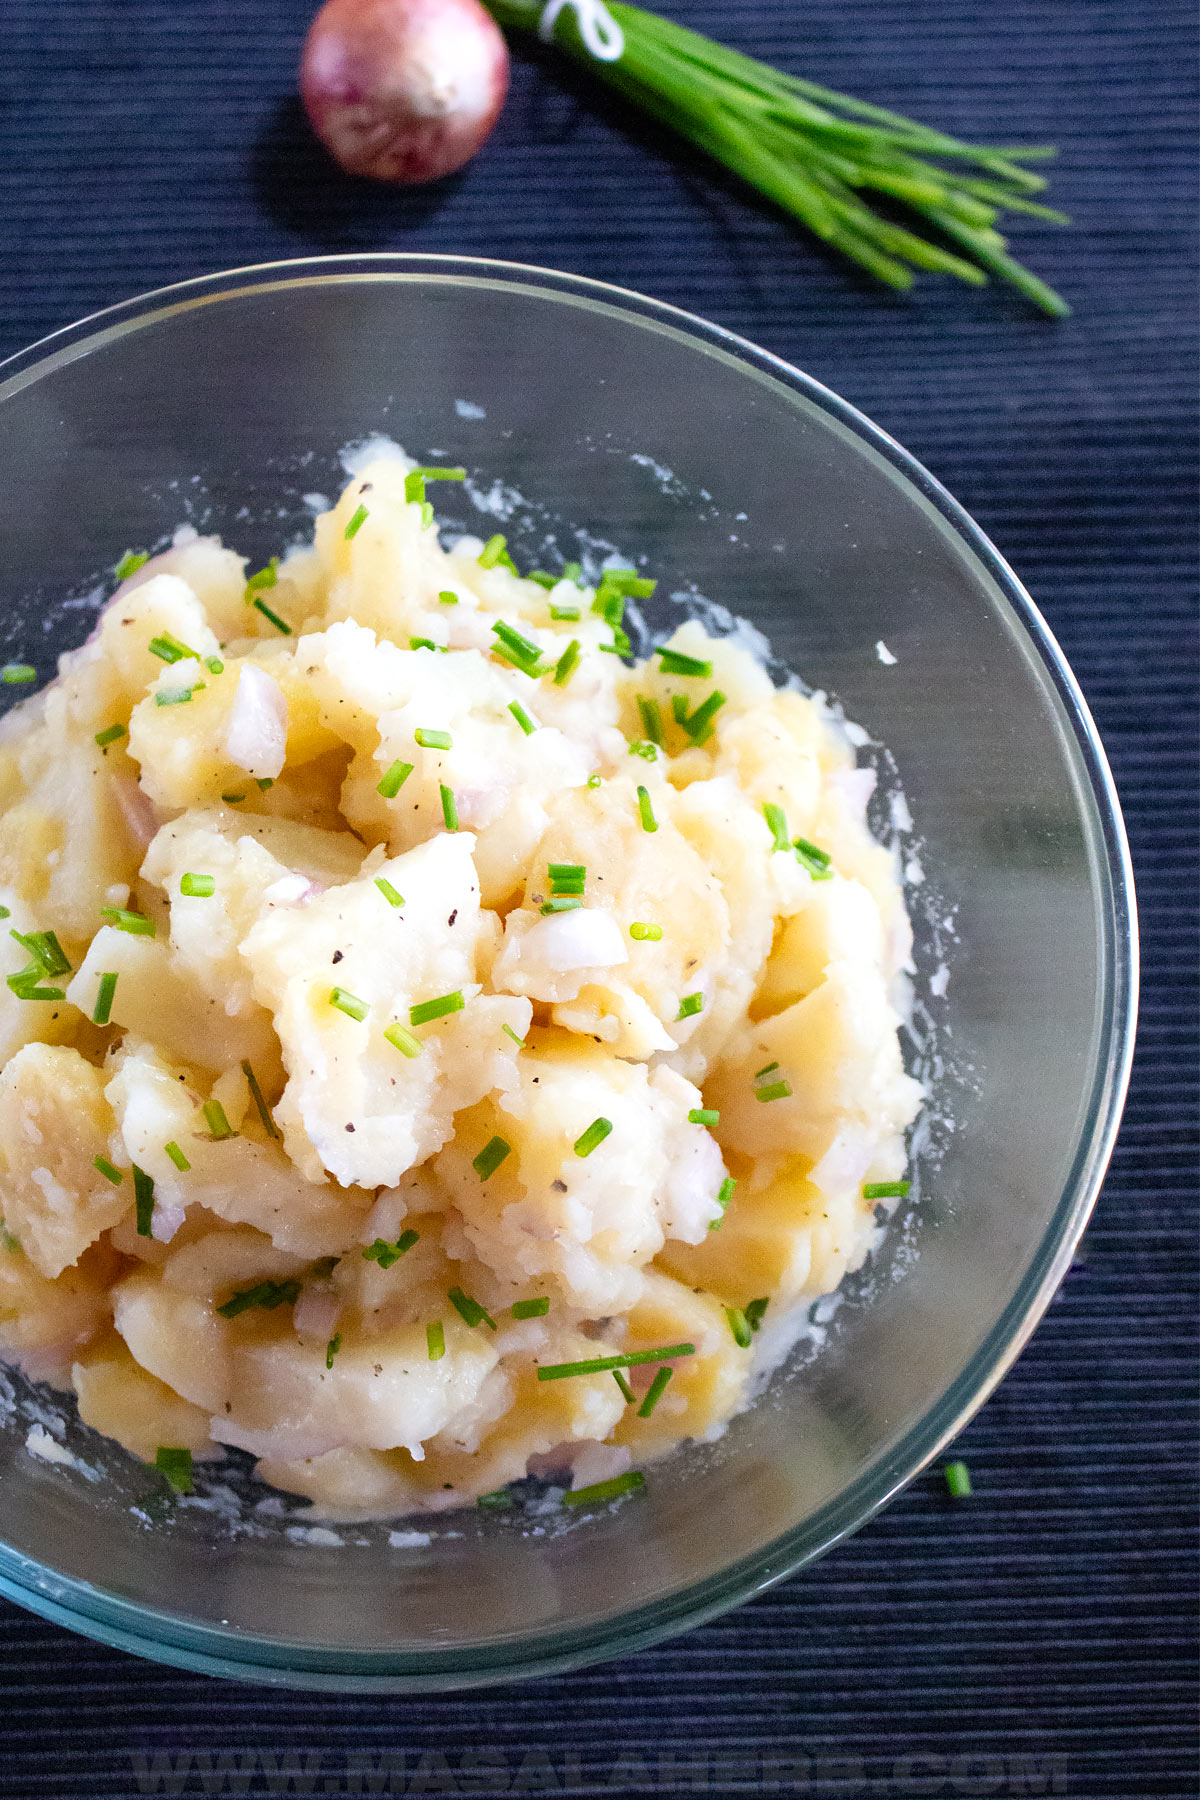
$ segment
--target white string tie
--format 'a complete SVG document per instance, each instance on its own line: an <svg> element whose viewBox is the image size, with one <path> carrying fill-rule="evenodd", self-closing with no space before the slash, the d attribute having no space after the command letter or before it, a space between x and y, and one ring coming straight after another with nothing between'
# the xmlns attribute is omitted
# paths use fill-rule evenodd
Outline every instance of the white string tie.
<svg viewBox="0 0 1200 1800"><path fill-rule="evenodd" d="M559 15L568 7L575 13L581 38L589 53L597 60L615 62L623 55L625 44L623 31L602 0L547 0L539 26L539 37L546 42L551 42Z"/></svg>

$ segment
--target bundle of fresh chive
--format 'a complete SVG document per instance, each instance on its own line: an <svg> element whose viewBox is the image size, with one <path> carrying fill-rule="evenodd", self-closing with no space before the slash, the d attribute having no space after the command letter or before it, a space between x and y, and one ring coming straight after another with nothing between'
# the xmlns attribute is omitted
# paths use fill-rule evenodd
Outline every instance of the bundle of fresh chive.
<svg viewBox="0 0 1200 1800"><path fill-rule="evenodd" d="M1007 254L1007 241L995 227L1004 209L1067 224L1066 216L1032 199L1047 183L1023 164L1053 156L1050 146L987 148L966 143L898 115L784 73L635 6L613 0L607 9L623 33L625 46L617 61L600 60L589 51L570 7L557 13L554 41L641 109L694 143L805 224L821 239L895 289L911 287L914 268L946 272L978 287L994 276L1008 282L1051 316L1066 317L1071 310L1059 295ZM484 0L502 26L537 29L545 9L543 0ZM914 215L934 236L922 235L875 210L864 196L879 196L894 210Z"/></svg>

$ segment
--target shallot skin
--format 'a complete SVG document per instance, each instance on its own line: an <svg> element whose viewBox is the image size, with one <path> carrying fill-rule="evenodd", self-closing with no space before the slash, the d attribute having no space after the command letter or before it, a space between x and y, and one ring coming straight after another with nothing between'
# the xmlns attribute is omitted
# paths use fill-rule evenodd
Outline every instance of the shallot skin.
<svg viewBox="0 0 1200 1800"><path fill-rule="evenodd" d="M460 168L475 154L492 130L504 104L509 82L509 54L501 31L477 0L327 0L308 33L300 68L300 92L313 128L339 164L350 173L405 185L431 182Z"/></svg>

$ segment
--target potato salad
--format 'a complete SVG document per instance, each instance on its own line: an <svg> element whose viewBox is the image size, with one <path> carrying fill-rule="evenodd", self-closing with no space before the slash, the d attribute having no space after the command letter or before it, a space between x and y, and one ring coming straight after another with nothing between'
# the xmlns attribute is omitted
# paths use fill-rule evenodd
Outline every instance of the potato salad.
<svg viewBox="0 0 1200 1800"><path fill-rule="evenodd" d="M313 541L260 568L187 528L156 557L128 554L92 638L0 725L0 1340L30 1374L74 1391L81 1417L186 1492L204 1459L249 1452L262 1480L342 1519L506 1502L512 1481L556 1476L570 1505L641 1486L647 1466L685 1439L713 1439L750 1400L822 1297L868 1256L883 1208L907 1192L905 1136L922 1094L901 1063L896 996L911 942L894 856L873 840L864 817L871 779L823 703L775 686L754 654L689 618L643 661L633 656L626 614L655 584L631 567L519 573L501 534L442 542L431 496L464 473L380 451L316 523Z"/></svg>

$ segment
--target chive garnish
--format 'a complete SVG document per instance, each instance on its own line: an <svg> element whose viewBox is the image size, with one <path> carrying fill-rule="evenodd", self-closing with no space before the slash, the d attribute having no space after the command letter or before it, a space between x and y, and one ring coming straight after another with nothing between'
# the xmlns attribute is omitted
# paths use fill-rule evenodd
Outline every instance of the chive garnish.
<svg viewBox="0 0 1200 1800"><path fill-rule="evenodd" d="M407 474L405 478L405 502L410 503L424 504L426 498L424 476L422 470L416 469Z"/></svg>
<svg viewBox="0 0 1200 1800"><path fill-rule="evenodd" d="M218 675L224 672L224 663L220 658L214 655L204 657L205 666L213 675Z"/></svg>
<svg viewBox="0 0 1200 1800"><path fill-rule="evenodd" d="M549 863L547 867L548 877L551 883L553 895L582 895L586 880L586 866L577 864Z"/></svg>
<svg viewBox="0 0 1200 1800"><path fill-rule="evenodd" d="M236 1135L226 1116L223 1106L218 1100L211 1098L202 1105L202 1115L212 1138L217 1141L224 1141Z"/></svg>
<svg viewBox="0 0 1200 1800"><path fill-rule="evenodd" d="M369 1014L369 1004L343 988L334 986L329 995L329 1004L356 1022L362 1022Z"/></svg>
<svg viewBox="0 0 1200 1800"><path fill-rule="evenodd" d="M548 591L558 584L560 577L541 570L532 570L525 578Z"/></svg>
<svg viewBox="0 0 1200 1800"><path fill-rule="evenodd" d="M726 704L727 696L719 690L714 690L705 701L690 714L679 719L679 722L692 742L699 747L708 741L714 731L712 722L720 708Z"/></svg>
<svg viewBox="0 0 1200 1800"><path fill-rule="evenodd" d="M550 1306L549 1296L539 1296L525 1300L514 1303L511 1309L514 1318L521 1320L533 1317L540 1317L548 1314Z"/></svg>
<svg viewBox="0 0 1200 1800"><path fill-rule="evenodd" d="M715 1126L719 1121L719 1110L703 1108L689 1110L687 1117L690 1123L707 1127Z"/></svg>
<svg viewBox="0 0 1200 1800"><path fill-rule="evenodd" d="M747 1303L743 1310L747 1322L752 1332L757 1332L760 1326L764 1315L770 1303L769 1296L765 1296L754 1299Z"/></svg>
<svg viewBox="0 0 1200 1800"><path fill-rule="evenodd" d="M186 1495L193 1493L192 1468L192 1452L189 1448L158 1446L155 1456L155 1467L164 1476L168 1483L177 1493Z"/></svg>
<svg viewBox="0 0 1200 1800"><path fill-rule="evenodd" d="M440 605L455 605L459 603L459 596L452 590L448 589L439 591L438 600Z"/></svg>
<svg viewBox="0 0 1200 1800"><path fill-rule="evenodd" d="M562 1364L541 1366L538 1370L538 1379L542 1381L608 1372L649 1363L655 1363L695 1354L695 1344L682 1343L649 1350Z"/></svg>
<svg viewBox="0 0 1200 1800"><path fill-rule="evenodd" d="M764 1066L756 1072L753 1078L755 1082L759 1081L779 1068L779 1062L776 1060Z"/></svg>
<svg viewBox="0 0 1200 1800"><path fill-rule="evenodd" d="M763 807L764 818L772 834L774 851L786 851L792 848L789 836L785 813L778 805L768 802Z"/></svg>
<svg viewBox="0 0 1200 1800"><path fill-rule="evenodd" d="M755 1089L755 1097L759 1102L766 1103L791 1097L793 1092L789 1083L784 1079L766 1086L762 1086Z"/></svg>
<svg viewBox="0 0 1200 1800"><path fill-rule="evenodd" d="M592 773L588 778L586 785L588 789L595 789L603 784L603 777L596 773Z"/></svg>
<svg viewBox="0 0 1200 1800"><path fill-rule="evenodd" d="M95 734L95 742L102 749L126 736L126 728L121 723L114 723Z"/></svg>
<svg viewBox="0 0 1200 1800"><path fill-rule="evenodd" d="M640 1471L630 1470L618 1476L582 1489L570 1490L564 1493L563 1504L568 1505L600 1504L628 1492L639 1490L645 1486L645 1477Z"/></svg>
<svg viewBox="0 0 1200 1800"><path fill-rule="evenodd" d="M153 920L133 911L112 907L100 908L101 915L117 929L133 935L143 935L153 938L156 934L156 928Z"/></svg>
<svg viewBox="0 0 1200 1800"><path fill-rule="evenodd" d="M410 1007L410 1026L417 1027L465 1009L465 1000L460 990Z"/></svg>
<svg viewBox="0 0 1200 1800"><path fill-rule="evenodd" d="M191 703L196 687L163 690L155 693L155 704L160 707Z"/></svg>
<svg viewBox="0 0 1200 1800"><path fill-rule="evenodd" d="M481 1151L473 1158L472 1167L482 1180L487 1180L503 1162L511 1152L511 1145L500 1136L493 1136Z"/></svg>
<svg viewBox="0 0 1200 1800"><path fill-rule="evenodd" d="M862 1189L862 1197L867 1200L878 1200L892 1198L906 1198L911 1190L911 1181L905 1180L865 1183Z"/></svg>
<svg viewBox="0 0 1200 1800"><path fill-rule="evenodd" d="M958 1499L970 1497L972 1493L972 1486L969 1471L965 1462L955 1461L945 1465L944 1474L947 1488L951 1498Z"/></svg>
<svg viewBox="0 0 1200 1800"><path fill-rule="evenodd" d="M445 1355L445 1342L444 1325L439 1319L427 1325L426 1330L428 1361L440 1360Z"/></svg>
<svg viewBox="0 0 1200 1800"><path fill-rule="evenodd" d="M394 1244L377 1237L373 1243L362 1251L363 1259L374 1261L383 1269L388 1269L414 1246L420 1240L420 1233L411 1228L404 1231Z"/></svg>
<svg viewBox="0 0 1200 1800"><path fill-rule="evenodd" d="M502 1027L503 1032L514 1042L519 1049L524 1049L526 1044L526 1040L520 1037L511 1026L506 1023Z"/></svg>
<svg viewBox="0 0 1200 1800"><path fill-rule="evenodd" d="M649 762L657 761L659 751L652 742L639 740L629 743L629 753Z"/></svg>
<svg viewBox="0 0 1200 1800"><path fill-rule="evenodd" d="M409 649L415 651L423 648L432 651L437 651L440 647L430 638L418 636L409 636Z"/></svg>
<svg viewBox="0 0 1200 1800"><path fill-rule="evenodd" d="M183 1172L188 1172L191 1168L191 1164L177 1143L171 1140L164 1147L165 1152L177 1169Z"/></svg>
<svg viewBox="0 0 1200 1800"><path fill-rule="evenodd" d="M123 1174L105 1156L99 1155L94 1160L93 1165L102 1176L114 1186L120 1186L123 1181Z"/></svg>
<svg viewBox="0 0 1200 1800"><path fill-rule="evenodd" d="M37 680L37 671L33 666L25 664L9 664L0 669L0 681L6 684L13 685L27 684Z"/></svg>
<svg viewBox="0 0 1200 1800"><path fill-rule="evenodd" d="M369 509L364 505L360 503L344 529L344 539L348 541L353 539L366 521L369 516Z"/></svg>
<svg viewBox="0 0 1200 1800"><path fill-rule="evenodd" d="M513 1496L505 1489L501 1489L479 1496L476 1501L476 1506L488 1510L502 1510L514 1505Z"/></svg>
<svg viewBox="0 0 1200 1800"><path fill-rule="evenodd" d="M67 974L71 972L71 965L53 931L48 930L24 934L10 928L10 936L25 948L34 959L41 971L50 976Z"/></svg>
<svg viewBox="0 0 1200 1800"><path fill-rule="evenodd" d="M579 607L560 607L551 605L549 611L552 620L558 622L578 622L582 616Z"/></svg>
<svg viewBox="0 0 1200 1800"><path fill-rule="evenodd" d="M152 1236L152 1220L155 1201L155 1192L153 1179L135 1163L132 1166L135 1200L136 1231L139 1236L148 1237Z"/></svg>
<svg viewBox="0 0 1200 1800"><path fill-rule="evenodd" d="M236 805L245 801L246 797L245 793L237 793L230 792L221 794L221 799L225 804Z"/></svg>
<svg viewBox="0 0 1200 1800"><path fill-rule="evenodd" d="M422 1047L420 1041L406 1028L398 1022L394 1022L385 1029L383 1035L387 1041L408 1058L414 1058L420 1054Z"/></svg>
<svg viewBox="0 0 1200 1800"><path fill-rule="evenodd" d="M249 576L245 585L245 597L248 603L255 592L274 588L277 584L277 575L279 560L278 556L273 556L266 566Z"/></svg>
<svg viewBox="0 0 1200 1800"><path fill-rule="evenodd" d="M421 512L421 520L422 528L427 530L433 527L435 515L432 503L427 500L422 503Z"/></svg>
<svg viewBox="0 0 1200 1800"><path fill-rule="evenodd" d="M642 829L649 833L657 832L658 827L648 790L643 786L638 786L637 795L639 812Z"/></svg>
<svg viewBox="0 0 1200 1800"><path fill-rule="evenodd" d="M274 778L255 778L255 784L260 790L265 792L275 785Z"/></svg>
<svg viewBox="0 0 1200 1800"><path fill-rule="evenodd" d="M601 1116L594 1121L574 1144L574 1153L581 1158L586 1158L612 1133L613 1126L611 1121Z"/></svg>
<svg viewBox="0 0 1200 1800"><path fill-rule="evenodd" d="M316 1260L311 1267L309 1274L311 1281L323 1281L329 1278L341 1260L340 1256L330 1255Z"/></svg>
<svg viewBox="0 0 1200 1800"><path fill-rule="evenodd" d="M149 652L170 665L183 660L199 660L199 654L170 633L163 633L151 639L148 646Z"/></svg>
<svg viewBox="0 0 1200 1800"><path fill-rule="evenodd" d="M180 891L182 896L199 898L210 897L215 893L215 880L210 874L184 873L181 878Z"/></svg>
<svg viewBox="0 0 1200 1800"><path fill-rule="evenodd" d="M579 661L580 653L580 640L572 639L556 664L553 679L555 685L562 686L566 684Z"/></svg>
<svg viewBox="0 0 1200 1800"><path fill-rule="evenodd" d="M801 866L806 869L814 881L831 879L833 875L831 855L801 836L792 841L796 857Z"/></svg>
<svg viewBox="0 0 1200 1800"><path fill-rule="evenodd" d="M478 566L486 570L501 565L515 572L515 566L507 551L505 535L496 533L486 544L478 559Z"/></svg>
<svg viewBox="0 0 1200 1800"><path fill-rule="evenodd" d="M22 1001L41 1002L59 1001L65 999L65 990L54 986L40 986L41 972L36 963L32 963L23 970L6 978L6 984L16 997Z"/></svg>
<svg viewBox="0 0 1200 1800"><path fill-rule="evenodd" d="M613 568L603 570L597 594L598 600L606 600L611 597L645 599L652 597L657 587L657 580L639 576L635 569Z"/></svg>
<svg viewBox="0 0 1200 1800"><path fill-rule="evenodd" d="M402 907L406 902L395 887L387 878L381 876L375 878L375 885L391 907L396 908Z"/></svg>
<svg viewBox="0 0 1200 1800"><path fill-rule="evenodd" d="M286 622L260 598L256 597L253 602L253 606L283 635L293 635L291 626Z"/></svg>
<svg viewBox="0 0 1200 1800"><path fill-rule="evenodd" d="M443 818L446 829L450 832L457 832L459 825L456 802L453 790L445 784L439 784L439 788Z"/></svg>
<svg viewBox="0 0 1200 1800"><path fill-rule="evenodd" d="M149 559L149 553L126 551L115 567L113 572L117 582L123 582L143 567Z"/></svg>
<svg viewBox="0 0 1200 1800"><path fill-rule="evenodd" d="M414 765L400 760L395 760L377 785L377 792L386 799L395 798L412 772Z"/></svg>
<svg viewBox="0 0 1200 1800"><path fill-rule="evenodd" d="M752 1340L752 1334L743 1309L727 1306L724 1310L730 1330L736 1344L742 1348L749 1348Z"/></svg>
<svg viewBox="0 0 1200 1800"><path fill-rule="evenodd" d="M561 579L568 579L572 581L578 586L583 586L582 573L582 564L577 561L564 563Z"/></svg>
<svg viewBox="0 0 1200 1800"><path fill-rule="evenodd" d="M612 1370L613 1378L628 1405L636 1402L636 1394L620 1369Z"/></svg>
<svg viewBox="0 0 1200 1800"><path fill-rule="evenodd" d="M419 747L429 749L450 750L453 742L451 733L447 731L424 728L419 728L414 731L414 739Z"/></svg>
<svg viewBox="0 0 1200 1800"><path fill-rule="evenodd" d="M663 1366L656 1374L637 1412L637 1417L645 1419L651 1417L674 1373L673 1367Z"/></svg>
<svg viewBox="0 0 1200 1800"><path fill-rule="evenodd" d="M638 696L637 705L645 738L656 746L663 747L665 743L660 706L655 699Z"/></svg>
<svg viewBox="0 0 1200 1800"><path fill-rule="evenodd" d="M325 1364L327 1371L332 1370L334 1360L342 1345L342 1337L340 1333L335 1333L328 1342L326 1347Z"/></svg>
<svg viewBox="0 0 1200 1800"><path fill-rule="evenodd" d="M682 997L676 1022L680 1022L701 1012L703 1008L703 995L699 993L695 993Z"/></svg>
<svg viewBox="0 0 1200 1800"><path fill-rule="evenodd" d="M475 1327L484 1322L493 1330L497 1329L495 1322L485 1308L475 1299L465 1294L461 1288L456 1287L449 1290L448 1298L468 1326Z"/></svg>
<svg viewBox="0 0 1200 1800"><path fill-rule="evenodd" d="M583 898L577 895L559 895L551 897L541 905L540 911L543 916L559 913L567 912L581 908L583 904Z"/></svg>
<svg viewBox="0 0 1200 1800"><path fill-rule="evenodd" d="M686 676L709 678L712 674L711 662L698 659L664 647L654 652L660 657L662 673Z"/></svg>
<svg viewBox="0 0 1200 1800"><path fill-rule="evenodd" d="M527 663L536 663L540 660L541 652L539 646L524 636L505 621L499 620L492 625L491 630L512 653L521 661Z"/></svg>
<svg viewBox="0 0 1200 1800"><path fill-rule="evenodd" d="M251 1065L248 1060L242 1060L241 1067L264 1129L271 1138L279 1138L280 1133L267 1106L263 1092Z"/></svg>
<svg viewBox="0 0 1200 1800"><path fill-rule="evenodd" d="M634 921L629 928L629 936L636 941L659 941L663 935L662 927L653 923Z"/></svg>
<svg viewBox="0 0 1200 1800"><path fill-rule="evenodd" d="M231 1319L250 1309L274 1310L282 1305L293 1305L299 1297L302 1283L296 1278L278 1282L267 1279L247 1289L236 1292L224 1303L216 1308L217 1314Z"/></svg>
<svg viewBox="0 0 1200 1800"><path fill-rule="evenodd" d="M736 1186L735 1179L727 1176L722 1183L717 1195L717 1201L721 1211L719 1217L710 1223L707 1230L714 1231L720 1227Z"/></svg>
<svg viewBox="0 0 1200 1800"><path fill-rule="evenodd" d="M507 708L525 735L530 735L538 729L537 724L517 701L512 701Z"/></svg>

